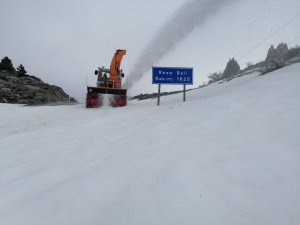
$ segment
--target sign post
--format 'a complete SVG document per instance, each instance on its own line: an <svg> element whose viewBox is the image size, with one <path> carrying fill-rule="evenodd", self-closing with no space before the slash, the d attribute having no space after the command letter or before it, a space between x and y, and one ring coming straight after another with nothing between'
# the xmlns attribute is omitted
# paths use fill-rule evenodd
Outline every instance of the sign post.
<svg viewBox="0 0 300 225"><path fill-rule="evenodd" d="M184 84L183 87L184 87L183 92L183 100L185 103L186 99L186 84Z"/></svg>
<svg viewBox="0 0 300 225"><path fill-rule="evenodd" d="M192 85L193 83L193 68L179 67L152 67L152 84L158 84L158 98L157 103L158 107L160 104L160 100L161 84L183 85L183 100L185 103L186 99L186 85Z"/></svg>
<svg viewBox="0 0 300 225"><path fill-rule="evenodd" d="M161 84L158 84L158 92L157 105L158 107L160 104L160 96Z"/></svg>

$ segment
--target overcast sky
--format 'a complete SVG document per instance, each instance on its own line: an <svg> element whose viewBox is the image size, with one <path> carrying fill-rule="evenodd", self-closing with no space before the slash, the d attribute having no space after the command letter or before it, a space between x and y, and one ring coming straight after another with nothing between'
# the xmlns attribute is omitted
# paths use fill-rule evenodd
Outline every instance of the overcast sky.
<svg viewBox="0 0 300 225"><path fill-rule="evenodd" d="M44 0L0 0L0 26L1 30L0 41L0 58L7 56L11 58L16 68L20 63L24 65L29 74L37 75L46 82L60 86L68 93L82 102L86 91L85 85L87 76L89 85L95 85L96 79L92 72L99 66L109 67L111 59L116 49L127 49L127 54L123 59L122 66L126 76L133 68L148 44L183 6L187 0L88 0ZM268 47L272 44L276 45L283 41L292 46L300 43L300 0L237 0L232 3L213 13L211 17L187 34L185 39L180 42L155 65L158 66L173 66L194 67L194 73L195 87L207 81L207 75L212 72L224 70L226 64L229 58L235 57L243 69L247 62L257 62L265 58ZM130 92L131 95L156 91L158 87L151 84L151 70L144 74L142 79L134 84ZM164 86L162 90L181 89L177 86ZM185 30L178 25L178 30Z"/></svg>

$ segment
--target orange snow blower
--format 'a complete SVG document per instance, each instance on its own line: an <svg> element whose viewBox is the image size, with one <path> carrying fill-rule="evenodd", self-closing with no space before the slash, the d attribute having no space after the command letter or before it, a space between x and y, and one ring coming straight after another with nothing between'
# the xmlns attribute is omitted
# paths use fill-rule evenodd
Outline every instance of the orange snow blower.
<svg viewBox="0 0 300 225"><path fill-rule="evenodd" d="M109 98L110 105L114 107L121 107L127 105L127 89L121 88L122 80L124 74L120 68L121 62L124 55L126 55L126 50L122 50L118 49L115 53L111 62L110 69L107 69L103 67L95 71L95 75L98 75L97 82L97 86L95 87L87 86L86 106L87 108L96 107L101 107L103 103L104 93L110 95Z"/></svg>

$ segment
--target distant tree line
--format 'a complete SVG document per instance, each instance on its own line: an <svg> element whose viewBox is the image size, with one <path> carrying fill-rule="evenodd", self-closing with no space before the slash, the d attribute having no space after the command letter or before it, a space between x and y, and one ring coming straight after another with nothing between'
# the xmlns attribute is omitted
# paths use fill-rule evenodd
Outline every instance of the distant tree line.
<svg viewBox="0 0 300 225"><path fill-rule="evenodd" d="M208 76L209 80L208 84L219 81L225 79L230 79L235 76L245 71L249 71L256 68L260 68L260 73L264 74L283 67L289 64L289 62L295 58L300 62L300 47L296 47L289 49L286 43L281 43L275 48L272 44L268 51L267 56L263 62L258 63L254 65L251 63L247 63L247 66L242 72L239 65L237 61L233 58L229 59L225 68L224 72L216 72L212 73Z"/></svg>

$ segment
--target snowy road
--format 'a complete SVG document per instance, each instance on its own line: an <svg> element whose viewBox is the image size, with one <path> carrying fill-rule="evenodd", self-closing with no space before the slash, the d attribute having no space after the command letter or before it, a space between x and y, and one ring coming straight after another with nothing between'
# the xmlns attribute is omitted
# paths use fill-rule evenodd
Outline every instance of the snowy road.
<svg viewBox="0 0 300 225"><path fill-rule="evenodd" d="M187 93L187 102L182 103L182 95L162 97L160 107L156 107L156 100L132 101L126 108L115 108L85 109L83 105L65 106L25 107L0 103L0 225L104 225L201 224L218 225L222 224L235 225L294 225L300 222L300 116L300 65L299 63L263 76L252 74L221 84L215 84Z"/></svg>

